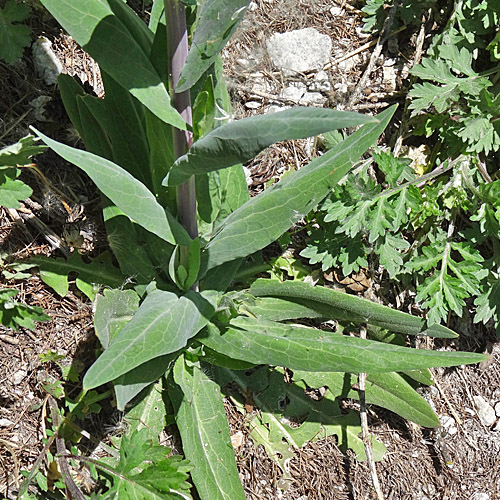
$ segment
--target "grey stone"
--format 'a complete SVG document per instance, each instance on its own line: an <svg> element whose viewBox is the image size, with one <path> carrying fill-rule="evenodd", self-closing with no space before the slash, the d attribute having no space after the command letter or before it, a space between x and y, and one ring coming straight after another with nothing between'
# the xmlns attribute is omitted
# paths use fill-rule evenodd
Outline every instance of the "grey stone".
<svg viewBox="0 0 500 500"><path fill-rule="evenodd" d="M289 75L299 72L303 72L317 70L321 69L329 60L332 47L332 41L328 35L323 35L313 28L307 28L284 33L276 33L267 41L266 45L267 51L274 65L278 68L282 70L285 75Z"/></svg>
<svg viewBox="0 0 500 500"><path fill-rule="evenodd" d="M33 59L37 73L42 77L47 85L51 85L56 84L58 75L62 73L63 67L57 56L53 51L51 41L41 35L32 45Z"/></svg>
<svg viewBox="0 0 500 500"><path fill-rule="evenodd" d="M480 420L485 426L489 427L494 424L496 420L496 416L495 411L487 401L481 396L473 396L474 404L477 416Z"/></svg>

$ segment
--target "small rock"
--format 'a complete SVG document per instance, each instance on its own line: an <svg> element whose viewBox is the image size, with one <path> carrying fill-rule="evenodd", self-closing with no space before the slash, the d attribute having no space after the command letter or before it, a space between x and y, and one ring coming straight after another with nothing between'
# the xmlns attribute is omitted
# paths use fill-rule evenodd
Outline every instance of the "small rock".
<svg viewBox="0 0 500 500"><path fill-rule="evenodd" d="M249 101L245 103L244 106L249 109L257 109L261 107L262 105L262 103L258 101Z"/></svg>
<svg viewBox="0 0 500 500"><path fill-rule="evenodd" d="M14 422L6 418L0 418L0 427L8 427L14 424Z"/></svg>
<svg viewBox="0 0 500 500"><path fill-rule="evenodd" d="M440 418L440 422L442 427L445 431L447 435L453 435L457 433L458 431L455 420L452 416L445 415Z"/></svg>
<svg viewBox="0 0 500 500"><path fill-rule="evenodd" d="M342 94L346 94L348 91L348 87L346 84L342 83L338 83L334 85L335 90L340 93Z"/></svg>
<svg viewBox="0 0 500 500"><path fill-rule="evenodd" d="M341 7L335 6L331 8L330 9L330 14L334 16L338 16L342 15L343 11L343 10Z"/></svg>
<svg viewBox="0 0 500 500"><path fill-rule="evenodd" d="M51 85L56 84L58 75L62 73L63 67L57 56L53 51L51 41L41 35L32 45L33 59L37 73L42 77L47 85Z"/></svg>
<svg viewBox="0 0 500 500"><path fill-rule="evenodd" d="M327 92L331 90L331 86L328 75L325 71L319 71L315 76L313 80L309 84L309 90L314 91L321 92Z"/></svg>
<svg viewBox="0 0 500 500"><path fill-rule="evenodd" d="M247 185L250 186L252 183L253 182L250 170L247 167L243 166L243 170L244 172Z"/></svg>
<svg viewBox="0 0 500 500"><path fill-rule="evenodd" d="M500 417L500 401L498 402L494 405L494 407L495 413L497 417Z"/></svg>
<svg viewBox="0 0 500 500"><path fill-rule="evenodd" d="M294 82L289 86L287 87L281 92L280 97L293 101L298 103L302 98L307 91L307 88L305 84L301 82Z"/></svg>
<svg viewBox="0 0 500 500"><path fill-rule="evenodd" d="M493 431L498 432L500 432L500 418L496 423L494 427L493 426Z"/></svg>
<svg viewBox="0 0 500 500"><path fill-rule="evenodd" d="M14 385L18 385L24 380L27 375L27 372L23 369L19 369L13 376L13 383Z"/></svg>
<svg viewBox="0 0 500 500"><path fill-rule="evenodd" d="M258 9L258 6L256 2L253 1L249 3L248 9L251 13L252 12Z"/></svg>
<svg viewBox="0 0 500 500"><path fill-rule="evenodd" d="M42 95L37 97L29 102L29 105L33 110L34 117L36 121L42 122L46 122L50 121L46 114L46 105L53 100L50 96Z"/></svg>
<svg viewBox="0 0 500 500"><path fill-rule="evenodd" d="M389 92L394 92L396 89L396 74L394 69L392 66L388 67L383 66L385 67L381 68L383 69L383 83L386 91Z"/></svg>
<svg viewBox="0 0 500 500"><path fill-rule="evenodd" d="M299 101L299 104L305 106L321 106L326 102L326 98L320 93L316 92L306 92Z"/></svg>
<svg viewBox="0 0 500 500"><path fill-rule="evenodd" d="M490 496L486 493L480 492L475 492L470 498L470 500L490 500Z"/></svg>
<svg viewBox="0 0 500 500"><path fill-rule="evenodd" d="M307 28L283 33L276 33L267 41L266 45L267 51L274 65L278 68L282 70L285 75L290 75L295 73L321 69L329 60L332 46L332 41L328 35L323 35L313 28Z"/></svg>
<svg viewBox="0 0 500 500"><path fill-rule="evenodd" d="M477 415L480 420L485 426L489 427L494 424L496 420L496 416L495 411L489 404L482 396L473 396L474 404L476 411Z"/></svg>
<svg viewBox="0 0 500 500"><path fill-rule="evenodd" d="M291 106L285 106L271 105L264 110L265 113L273 113L282 111L291 108Z"/></svg>
<svg viewBox="0 0 500 500"><path fill-rule="evenodd" d="M356 65L360 62L360 58L359 55L356 55L338 63L337 65L338 69L339 69L343 71L349 71L356 67Z"/></svg>

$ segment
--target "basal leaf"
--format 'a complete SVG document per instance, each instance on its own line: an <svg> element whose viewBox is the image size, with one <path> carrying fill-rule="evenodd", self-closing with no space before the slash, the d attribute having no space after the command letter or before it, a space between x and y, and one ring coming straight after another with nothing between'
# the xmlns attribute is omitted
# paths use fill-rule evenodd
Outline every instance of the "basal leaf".
<svg viewBox="0 0 500 500"><path fill-rule="evenodd" d="M169 394L174 406L176 422L182 439L183 450L187 459L195 466L191 473L194 483L201 498L208 499L245 500L245 494L239 478L230 437L229 430L219 386L211 380L198 364L187 364L185 358L180 357L174 367L174 383L169 388Z"/></svg>
<svg viewBox="0 0 500 500"><path fill-rule="evenodd" d="M204 0L201 7L189 53L176 88L176 92L182 92L191 88L211 66L226 44L246 12L250 0Z"/></svg>
<svg viewBox="0 0 500 500"><path fill-rule="evenodd" d="M8 208L20 208L20 201L24 200L30 197L32 193L32 189L20 180L16 179L16 169L2 169L0 172L0 206Z"/></svg>
<svg viewBox="0 0 500 500"><path fill-rule="evenodd" d="M145 38L137 39L137 23L131 17L135 15L130 8L121 11L118 17L113 10L117 9L116 2L109 0L42 0L42 3L79 45L99 63L100 67L162 120L181 129L187 128L185 122L171 104L168 91L149 59L149 52L144 51ZM125 25L122 21L124 15L130 19ZM132 25L135 29L131 33Z"/></svg>
<svg viewBox="0 0 500 500"><path fill-rule="evenodd" d="M8 166L9 167L23 166L31 163L31 157L44 152L48 148L39 142L39 139L31 135L29 135L17 141L17 143L7 146L0 150L0 167Z"/></svg>
<svg viewBox="0 0 500 500"><path fill-rule="evenodd" d="M120 332L106 350L97 360L88 371L84 379L84 387L88 389L96 387L110 381L155 358L172 353L186 346L188 340L199 332L208 322L215 310L214 304L216 299L213 293L206 292L201 294L189 290L184 296L178 297L175 293L159 290L155 290L149 293L131 320Z"/></svg>
<svg viewBox="0 0 500 500"><path fill-rule="evenodd" d="M485 357L477 353L444 352L413 349L310 328L289 325L251 318L238 317L231 321L228 327L221 330L213 324L209 324L197 338L202 343L212 349L228 356L253 363L287 367L292 370L315 371L326 371L378 373L412 370L436 366L455 366L461 364L481 362Z"/></svg>
<svg viewBox="0 0 500 500"><path fill-rule="evenodd" d="M140 182L124 169L112 162L88 152L65 145L49 138L40 132L36 131L46 144L63 158L79 167L89 175L103 194L109 198L119 209L140 225L168 242L174 244L189 245L190 239L185 230L176 219L163 208L156 200L155 196Z"/></svg>
<svg viewBox="0 0 500 500"><path fill-rule="evenodd" d="M30 43L30 39L31 29L24 25L13 24L24 20L29 16L30 10L27 5L19 4L14 0L8 0L4 7L0 9L0 58L8 63L12 63L22 57L24 48Z"/></svg>
<svg viewBox="0 0 500 500"><path fill-rule="evenodd" d="M124 278L121 272L112 263L110 253L104 253L93 259L88 263L84 262L79 254L73 252L68 259L60 258L50 258L39 256L32 257L28 262L39 267L41 279L49 286L53 288L60 296L66 296L69 288L68 278L68 274L73 273L77 274L76 284L79 289L88 296L90 300L94 300L96 294L101 286L108 286L114 288L120 287L123 283Z"/></svg>
<svg viewBox="0 0 500 500"><path fill-rule="evenodd" d="M226 168L236 164L246 162L268 146L279 141L311 137L330 130L354 126L376 121L374 118L356 113L336 111L329 109L307 108L296 107L279 112L249 117L218 127L197 141L187 153L176 160L163 183L170 186L179 185L193 175Z"/></svg>
<svg viewBox="0 0 500 500"><path fill-rule="evenodd" d="M384 328L394 332L411 335L426 335L436 337L453 338L457 335L447 328L440 325L435 325L431 327L427 327L423 319L408 314L359 297L324 287L314 287L304 282L290 281L279 283L273 280L258 279L250 288L250 293L258 297L266 296L290 299L300 303L305 299L310 307L315 302L332 308L331 319L345 320L353 322L366 323Z"/></svg>
<svg viewBox="0 0 500 500"><path fill-rule="evenodd" d="M368 375L366 382L366 403L374 404L390 410L404 418L412 421L424 427L436 427L440 425L439 421L434 412L426 401L416 391L400 373L385 373ZM327 387L335 397L351 398L359 401L359 392L351 388L357 383L358 376L352 374L331 372L325 373L317 373L301 371L294 371L294 380L302 380L311 388Z"/></svg>
<svg viewBox="0 0 500 500"><path fill-rule="evenodd" d="M384 129L396 108L392 107L378 115L379 123L367 124L350 136L345 141L322 156L312 161L309 165L290 175L243 205L224 220L217 230L215 236L205 248L205 266L207 270L234 259L247 256L263 248L277 239L289 228L313 209L352 167L355 161L369 148Z"/></svg>

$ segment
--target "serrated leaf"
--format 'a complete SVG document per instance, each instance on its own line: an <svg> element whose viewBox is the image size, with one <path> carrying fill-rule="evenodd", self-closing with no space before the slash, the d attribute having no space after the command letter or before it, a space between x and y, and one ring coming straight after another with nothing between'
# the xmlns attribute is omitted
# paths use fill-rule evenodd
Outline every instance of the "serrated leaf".
<svg viewBox="0 0 500 500"><path fill-rule="evenodd" d="M22 180L15 179L16 175L15 169L4 169L0 171L0 206L8 208L14 208L16 209L20 207L20 201L24 200L30 197L32 193L32 189L21 181Z"/></svg>
<svg viewBox="0 0 500 500"><path fill-rule="evenodd" d="M30 42L31 29L24 25L12 24L24 20L29 16L30 10L28 6L19 4L14 0L8 0L4 8L0 8L0 58L8 63L12 63L21 57L24 49Z"/></svg>
<svg viewBox="0 0 500 500"><path fill-rule="evenodd" d="M394 278L401 269L403 265L403 252L409 248L410 244L405 239L400 236L389 233L386 233L385 236L377 241L376 252L379 255L380 263L387 271L390 277Z"/></svg>
<svg viewBox="0 0 500 500"><path fill-rule="evenodd" d="M293 455L292 451L300 449L304 444L333 435L337 436L340 449L345 452L348 448L353 450L358 460L366 460L363 442L359 436L361 429L358 416L354 412L342 413L335 398L329 394L320 401L315 401L305 395L305 385L298 377L294 383L285 383L282 371L278 369L271 370L266 366L249 375L242 371L233 371L222 368L217 369L217 375L226 383L236 384L241 395L250 394L255 405L259 410L259 414L250 419L248 424L250 434L256 446L262 444L271 459L276 460L285 472L284 462ZM372 443L375 461L381 460L385 452L385 446L372 436Z"/></svg>
<svg viewBox="0 0 500 500"><path fill-rule="evenodd" d="M314 136L329 130L348 127L376 121L374 118L356 113L314 108L297 107L270 114L253 116L229 123L216 128L193 144L188 153L178 158L169 171L163 185L174 186L186 181L190 176L223 169L250 160L266 147L278 141L304 138Z"/></svg>
<svg viewBox="0 0 500 500"><path fill-rule="evenodd" d="M106 350L97 360L86 373L84 380L84 387L88 389L96 387L110 381L155 358L172 353L186 346L188 340L206 325L215 310L216 295L209 292L199 293L191 291L180 297L171 292L155 290L149 293L131 320L114 339Z"/></svg>
<svg viewBox="0 0 500 500"><path fill-rule="evenodd" d="M187 458L194 466L191 474L194 483L201 498L211 499L244 500L245 494L239 478L238 472L230 439L229 429L219 387L211 380L197 363L188 367L185 359L180 357L174 367L174 383L169 388L169 394L175 409L175 418L182 440L183 450Z"/></svg>
<svg viewBox="0 0 500 500"><path fill-rule="evenodd" d="M38 139L31 135L29 135L19 140L17 143L8 146L0 150L0 167L8 166L13 167L20 165L26 165L31 163L30 159L33 156L44 152L47 148L47 146L40 144Z"/></svg>
<svg viewBox="0 0 500 500"><path fill-rule="evenodd" d="M332 308L332 314L329 318L370 324L395 332L412 335L426 335L447 338L457 337L451 330L439 325L428 328L423 319L387 307L356 296L351 295L332 289L324 287L314 287L305 283L290 281L283 283L277 283L272 280L257 279L250 289L250 293L258 297L266 296L286 298L299 302L306 299L309 304L316 302Z"/></svg>
<svg viewBox="0 0 500 500"><path fill-rule="evenodd" d="M149 438L147 429L143 429L122 437L120 447L120 461L113 467L98 461L91 462L97 467L105 472L111 479L111 487L101 496L101 500L158 500L191 499L189 492L190 486L187 480L188 476L187 472L191 469L190 465L178 456L167 457L169 448L155 444L154 440Z"/></svg>
<svg viewBox="0 0 500 500"><path fill-rule="evenodd" d="M49 321L51 316L46 315L41 307L35 306L29 306L20 302L13 300L18 293L18 290L0 288L0 324L8 328L11 328L16 331L21 327L34 330L36 321Z"/></svg>
<svg viewBox="0 0 500 500"><path fill-rule="evenodd" d="M125 170L111 161L88 152L67 146L51 139L34 129L39 137L60 156L82 169L90 176L102 193L106 196L124 213L144 228L172 244L189 245L190 239L182 225L167 211L157 202L155 196L144 185Z"/></svg>
<svg viewBox="0 0 500 500"><path fill-rule="evenodd" d="M149 60L149 52L144 51L144 37L137 41L137 24L133 18L135 14L129 7L120 10L118 15L114 12L117 8L111 0L41 0L42 3L79 45L99 63L100 67L163 121L181 129L187 128L185 122L171 104L169 94L162 80ZM126 24L121 21L128 17Z"/></svg>
<svg viewBox="0 0 500 500"><path fill-rule="evenodd" d="M73 253L68 259L60 258L50 258L39 256L32 257L29 262L39 267L41 279L49 286L53 288L60 296L66 296L69 288L68 274L74 272L78 274L76 282L77 287L93 301L98 291L101 286L108 286L116 288L120 287L123 283L123 276L119 270L111 263L111 257L108 253L104 253L93 259L89 263L85 263L80 255Z"/></svg>
<svg viewBox="0 0 500 500"><path fill-rule="evenodd" d="M376 373L411 370L437 366L455 366L459 364L481 362L485 357L474 353L441 352L407 348L314 329L251 318L237 317L222 329L210 323L196 339L210 348L227 356L257 364L265 364L288 367L292 370L315 371L336 371Z"/></svg>

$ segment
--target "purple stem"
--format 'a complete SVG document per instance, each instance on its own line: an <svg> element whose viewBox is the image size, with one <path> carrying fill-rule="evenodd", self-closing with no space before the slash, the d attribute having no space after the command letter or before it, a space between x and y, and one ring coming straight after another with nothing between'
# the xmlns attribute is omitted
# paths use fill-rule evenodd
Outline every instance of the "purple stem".
<svg viewBox="0 0 500 500"><path fill-rule="evenodd" d="M180 0L164 0L168 47L168 71L170 84L172 103L175 108L181 115L188 125L192 128L192 110L189 90L176 94L175 89L188 54L188 36L186 22L185 9ZM198 237L198 231L196 213L196 202L195 179L192 177L177 188L177 206L179 220L193 239ZM188 149L192 146L193 140L192 132L173 128L173 145L176 158L186 153Z"/></svg>

